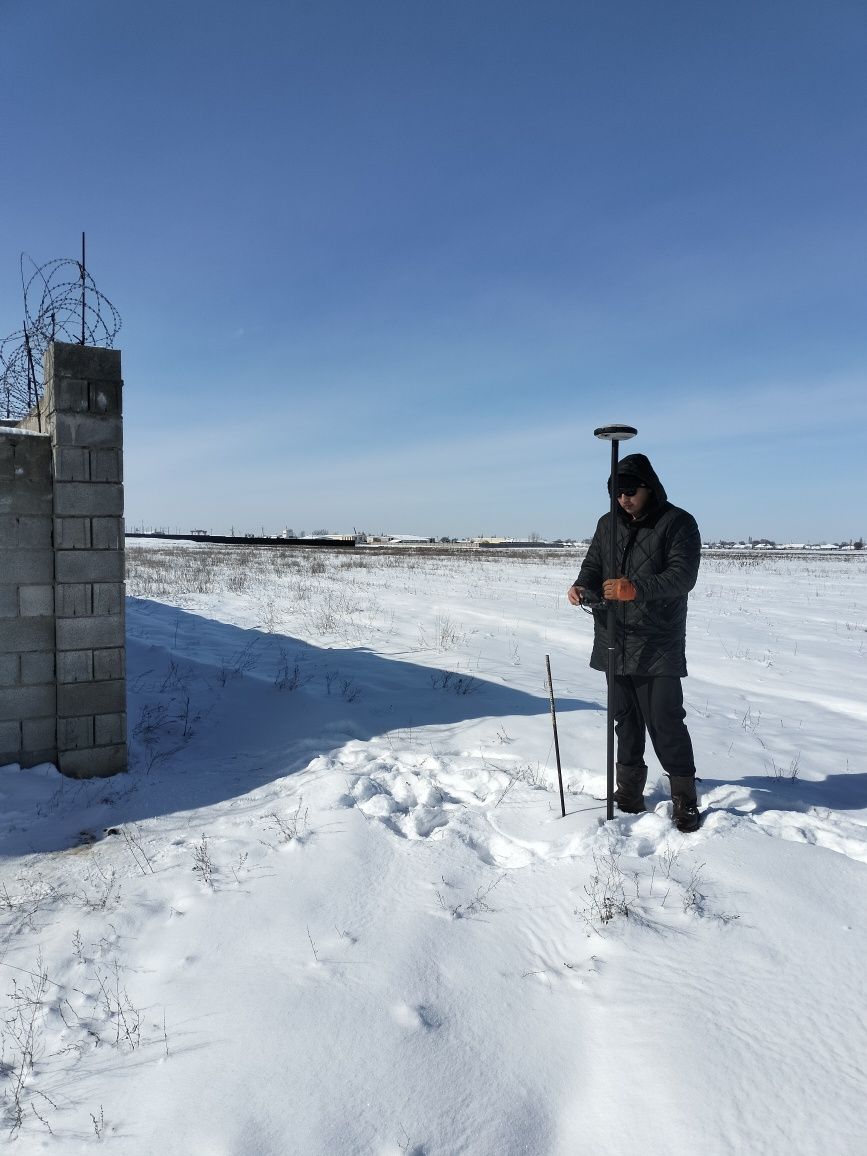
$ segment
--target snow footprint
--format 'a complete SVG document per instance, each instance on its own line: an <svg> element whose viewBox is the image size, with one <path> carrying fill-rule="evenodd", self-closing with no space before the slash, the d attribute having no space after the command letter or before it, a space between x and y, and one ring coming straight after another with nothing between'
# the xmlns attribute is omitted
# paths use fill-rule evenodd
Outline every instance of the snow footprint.
<svg viewBox="0 0 867 1156"><path fill-rule="evenodd" d="M391 1011L392 1017L397 1024L410 1031L433 1031L441 1026L441 1019L433 1009L425 1005L411 1005L403 1002L392 1006Z"/></svg>
<svg viewBox="0 0 867 1156"><path fill-rule="evenodd" d="M785 840L818 846L846 856L856 861L867 863L867 825L859 819L850 818L834 810L812 806L805 810L779 808L773 809L762 809L760 796L741 784L721 786L708 793L705 802L711 806L702 828L717 830L722 824L735 825L744 822L754 824L767 835Z"/></svg>
<svg viewBox="0 0 867 1156"><path fill-rule="evenodd" d="M752 816L752 821L767 834L786 840L807 843L840 853L856 861L867 863L867 826L830 811L820 813L814 810L805 813L779 810L762 812Z"/></svg>
<svg viewBox="0 0 867 1156"><path fill-rule="evenodd" d="M349 791L352 801L367 817L383 821L397 834L407 838L427 838L449 823L448 816L445 812L443 795L431 781L408 771L388 767L360 776Z"/></svg>

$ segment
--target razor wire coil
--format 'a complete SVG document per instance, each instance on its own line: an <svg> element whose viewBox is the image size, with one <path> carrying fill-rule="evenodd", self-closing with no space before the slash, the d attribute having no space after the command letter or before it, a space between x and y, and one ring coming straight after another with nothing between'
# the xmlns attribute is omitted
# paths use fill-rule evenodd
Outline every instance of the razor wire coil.
<svg viewBox="0 0 867 1156"><path fill-rule="evenodd" d="M70 258L59 258L38 266L27 254L21 254L20 265L24 312L24 326L0 341L0 420L15 422L32 410L43 395L43 354L54 340L111 348L123 322L115 306L99 290L83 262Z"/></svg>

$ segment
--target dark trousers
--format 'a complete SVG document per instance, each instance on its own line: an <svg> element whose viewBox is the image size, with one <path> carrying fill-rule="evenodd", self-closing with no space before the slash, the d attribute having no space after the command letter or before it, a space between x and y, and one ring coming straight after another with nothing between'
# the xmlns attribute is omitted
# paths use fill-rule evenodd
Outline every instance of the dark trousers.
<svg viewBox="0 0 867 1156"><path fill-rule="evenodd" d="M664 771L671 776L695 776L695 766L691 739L684 721L685 717L681 678L668 676L619 676L615 677L615 730L617 737L617 762L626 766L643 766L646 737L648 732L655 752Z"/></svg>

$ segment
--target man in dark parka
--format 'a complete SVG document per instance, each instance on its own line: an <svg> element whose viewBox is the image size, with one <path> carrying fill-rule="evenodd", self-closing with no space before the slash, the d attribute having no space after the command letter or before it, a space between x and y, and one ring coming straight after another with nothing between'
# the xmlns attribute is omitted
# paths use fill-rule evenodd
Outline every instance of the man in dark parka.
<svg viewBox="0 0 867 1156"><path fill-rule="evenodd" d="M635 453L624 458L619 468L616 525L617 573L609 574L611 515L606 513L599 522L577 579L567 594L572 605L581 605L585 591L617 602L615 641L615 728L617 736L616 790L614 798L621 812L638 813L645 809L643 795L648 771L643 756L648 731L656 754L670 781L675 825L682 831L694 831L699 824L692 743L685 722L681 679L686 676L685 639L688 593L696 583L702 543L694 516L671 504L647 456ZM594 613L594 641L590 666L607 672L608 635L605 611Z"/></svg>

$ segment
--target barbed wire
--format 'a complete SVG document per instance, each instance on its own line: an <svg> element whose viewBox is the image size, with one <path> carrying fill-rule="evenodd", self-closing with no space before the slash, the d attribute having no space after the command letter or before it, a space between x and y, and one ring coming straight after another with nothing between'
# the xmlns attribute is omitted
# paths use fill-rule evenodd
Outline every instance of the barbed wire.
<svg viewBox="0 0 867 1156"><path fill-rule="evenodd" d="M120 315L114 306L98 289L84 262L69 258L56 259L39 266L28 255L21 253L20 265L24 312L24 326L0 341L0 420L17 421L33 408L43 394L43 355L53 340L111 348L122 324Z"/></svg>

